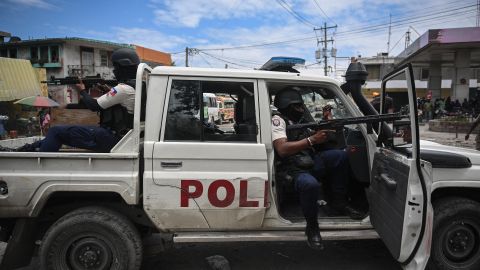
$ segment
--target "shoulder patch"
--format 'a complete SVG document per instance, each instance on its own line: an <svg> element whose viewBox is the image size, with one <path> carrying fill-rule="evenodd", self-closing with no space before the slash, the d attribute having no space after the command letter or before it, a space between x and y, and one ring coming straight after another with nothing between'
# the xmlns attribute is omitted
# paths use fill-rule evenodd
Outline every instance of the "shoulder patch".
<svg viewBox="0 0 480 270"><path fill-rule="evenodd" d="M272 124L275 126L279 126L280 124L280 120L276 118L274 119L272 119Z"/></svg>
<svg viewBox="0 0 480 270"><path fill-rule="evenodd" d="M116 95L117 93L117 91L113 86L110 91L109 93L108 91L108 95L112 96L112 97Z"/></svg>

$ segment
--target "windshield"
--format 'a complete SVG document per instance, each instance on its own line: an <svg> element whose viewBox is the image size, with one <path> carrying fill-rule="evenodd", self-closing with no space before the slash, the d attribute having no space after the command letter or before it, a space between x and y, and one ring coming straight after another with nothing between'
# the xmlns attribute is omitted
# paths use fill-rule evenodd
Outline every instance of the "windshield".
<svg viewBox="0 0 480 270"><path fill-rule="evenodd" d="M342 102L338 97L331 95L321 95L330 90L323 89L320 91L306 92L302 93L302 97L305 105L314 119L316 121L328 119L334 119L351 117L351 114L347 110Z"/></svg>

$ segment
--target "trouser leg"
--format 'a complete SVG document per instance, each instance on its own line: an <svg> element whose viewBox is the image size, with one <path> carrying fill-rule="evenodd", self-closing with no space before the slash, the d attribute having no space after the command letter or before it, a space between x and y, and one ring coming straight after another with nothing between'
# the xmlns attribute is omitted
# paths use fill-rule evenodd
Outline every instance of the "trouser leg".
<svg viewBox="0 0 480 270"><path fill-rule="evenodd" d="M59 150L63 143L63 139L68 131L69 126L54 126L50 128L48 133L46 137L42 140L37 143L39 146L39 151L42 152L56 152Z"/></svg>
<svg viewBox="0 0 480 270"><path fill-rule="evenodd" d="M109 152L113 146L120 140L114 136L110 131L101 127L89 126L53 126L49 131L45 139L40 142L40 152L57 152L63 144L73 147L91 150L98 152Z"/></svg>
<svg viewBox="0 0 480 270"><path fill-rule="evenodd" d="M316 175L326 178L329 183L330 189L331 190L332 206L340 208L347 205L347 197L349 174L349 170L348 157L346 151L334 149L332 150L326 150L316 155L314 159L315 163L314 171Z"/></svg>
<svg viewBox="0 0 480 270"><path fill-rule="evenodd" d="M318 209L317 202L321 186L315 177L308 173L301 173L296 177L295 184L296 191L299 192L300 203L302 210L307 222L307 226L318 226L318 219L317 221Z"/></svg>

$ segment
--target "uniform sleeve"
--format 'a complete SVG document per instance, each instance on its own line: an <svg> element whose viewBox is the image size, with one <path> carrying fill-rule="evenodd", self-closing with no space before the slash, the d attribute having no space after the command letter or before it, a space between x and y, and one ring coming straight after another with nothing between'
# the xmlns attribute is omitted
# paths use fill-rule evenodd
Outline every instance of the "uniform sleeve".
<svg viewBox="0 0 480 270"><path fill-rule="evenodd" d="M122 103L127 96L126 90L124 85L120 84L116 86L111 88L109 92L99 97L97 100L98 105L104 109L106 109L118 104Z"/></svg>
<svg viewBox="0 0 480 270"><path fill-rule="evenodd" d="M272 141L274 141L281 138L287 138L286 131L286 124L284 120L279 116L278 115L274 115L272 118Z"/></svg>

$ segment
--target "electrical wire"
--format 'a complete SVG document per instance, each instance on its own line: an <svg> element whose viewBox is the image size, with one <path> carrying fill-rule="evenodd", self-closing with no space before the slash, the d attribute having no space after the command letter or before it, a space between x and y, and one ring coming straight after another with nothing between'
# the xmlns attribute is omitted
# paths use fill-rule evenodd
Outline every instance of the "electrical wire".
<svg viewBox="0 0 480 270"><path fill-rule="evenodd" d="M393 52L393 50L405 36L407 34L404 33L394 45L388 52L389 54L392 50Z"/></svg>
<svg viewBox="0 0 480 270"><path fill-rule="evenodd" d="M439 4L427 6L422 6L422 9L414 9L418 12L402 11L404 13L408 13L408 15L406 16L399 15L398 13L391 13L392 17L401 18L416 18L425 14L425 10L428 10L428 12L440 12L446 10L451 10L452 7L458 7L460 4L460 2L470 2L472 5L471 0L458 0L456 1L455 1ZM368 20L364 21L359 21L359 23L370 23L370 24L375 21L380 21L384 20L388 25L388 23L390 16L381 16L383 17L378 17L374 18L368 17Z"/></svg>
<svg viewBox="0 0 480 270"><path fill-rule="evenodd" d="M410 25L414 23L431 23L443 18L459 15L465 15L464 11L460 11L467 8L475 7L477 5L466 5L468 6L459 7L455 9L445 10L434 13L429 13L423 16L413 18L409 17L405 17L392 22L392 29L406 25ZM218 48L198 49L204 51L233 50L238 50L256 48L277 46L313 40L317 40L317 37L311 37L285 40L273 42L267 42L255 44L228 47ZM389 26L388 22L383 24L371 25L336 33L338 38L335 40L343 40L347 38L355 38L356 34L373 33L381 31L385 31L384 27ZM184 53L185 52L179 51L174 54ZM437 15L445 13L447 14L440 16ZM472 12L476 10L466 11L468 12Z"/></svg>
<svg viewBox="0 0 480 270"><path fill-rule="evenodd" d="M398 20L392 21L392 27L395 25L401 25L397 23L407 22L408 20L410 24L419 20L431 20L446 16L450 16L460 14L461 14L466 11L459 11L461 10L468 8L470 8L477 5L467 5L469 6L465 6L454 9L448 10L441 12L437 12L428 14L421 17L415 17L417 20L409 18L406 18ZM337 32L337 35L341 35L349 33L364 32L370 29L372 29L380 27L385 27L391 24L389 23L384 23L382 24L373 25L369 26L365 26L350 30ZM439 14L452 12L454 11L458 11L454 13L450 14L445 14L441 16L438 16ZM427 17L431 17L433 16L435 18L425 18ZM419 19L419 18L423 18L424 19Z"/></svg>
<svg viewBox="0 0 480 270"><path fill-rule="evenodd" d="M221 58L202 51L199 52L202 53L206 55L219 61L231 64L242 67L253 68L253 67L240 64L229 61Z"/></svg>
<svg viewBox="0 0 480 270"><path fill-rule="evenodd" d="M313 0L316 6L320 9L321 13L323 13L324 17L329 20L336 25L337 25L336 22L331 19L325 12L321 7L318 2L317 0Z"/></svg>
<svg viewBox="0 0 480 270"><path fill-rule="evenodd" d="M284 0L276 0L279 5L281 6L289 13L299 21L308 26L311 27L315 28L317 26L311 22L301 15L293 10L293 8L288 5Z"/></svg>
<svg viewBox="0 0 480 270"><path fill-rule="evenodd" d="M214 67L209 63L211 62L207 61L203 55L199 53L200 56L210 67Z"/></svg>

